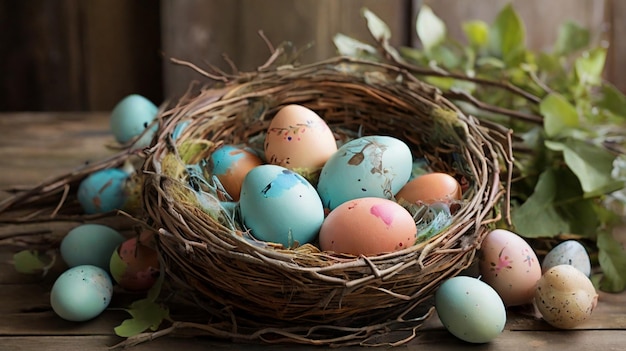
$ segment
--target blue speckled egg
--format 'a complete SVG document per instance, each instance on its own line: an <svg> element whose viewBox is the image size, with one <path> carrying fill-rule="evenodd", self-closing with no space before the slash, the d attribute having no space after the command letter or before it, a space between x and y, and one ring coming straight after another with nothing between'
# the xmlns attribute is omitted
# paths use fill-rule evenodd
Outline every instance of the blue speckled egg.
<svg viewBox="0 0 626 351"><path fill-rule="evenodd" d="M125 183L129 175L121 169L113 168L96 171L91 174L81 181L78 189L77 196L78 200L86 213L89 214L102 213L122 208L126 201L127 197L125 190Z"/></svg>
<svg viewBox="0 0 626 351"><path fill-rule="evenodd" d="M565 264L570 265L579 270L588 277L591 275L591 264L589 256L584 246L576 240L567 240L562 242L550 250L541 263L542 273L544 273L554 266Z"/></svg>
<svg viewBox="0 0 626 351"><path fill-rule="evenodd" d="M145 97L137 94L133 94L127 96L123 99L113 108L110 118L110 125L111 131L118 142L123 144L142 134L147 127L153 122L158 112L158 107ZM149 146L158 126L154 125L133 147L140 148Z"/></svg>
<svg viewBox="0 0 626 351"><path fill-rule="evenodd" d="M310 242L315 239L318 234L324 218L324 210L320 199L313 186L302 176L281 166L265 164L252 169L246 176L242 185L241 194L239 202L241 215L244 225L250 229L252 235L259 240L283 244L286 248Z"/></svg>
<svg viewBox="0 0 626 351"><path fill-rule="evenodd" d="M320 174L317 189L325 207L332 210L344 202L358 198L369 197L375 197L391 199L407 182L411 175L413 164L412 154L408 146L402 141L396 138L388 136L366 136L352 140L341 146L325 164Z"/></svg>
<svg viewBox="0 0 626 351"><path fill-rule="evenodd" d="M66 320L79 322L89 320L101 314L109 306L113 292L113 285L111 279L106 271L98 267L89 265L82 265L68 269L57 278L51 290L50 301L52 308L57 315Z"/></svg>
<svg viewBox="0 0 626 351"><path fill-rule="evenodd" d="M114 251L121 243L125 241L125 237L119 232L111 227L99 224L85 224L72 228L66 235L61 242L60 247L61 256L66 264L70 267L82 265L93 265L108 271L110 258Z"/></svg>

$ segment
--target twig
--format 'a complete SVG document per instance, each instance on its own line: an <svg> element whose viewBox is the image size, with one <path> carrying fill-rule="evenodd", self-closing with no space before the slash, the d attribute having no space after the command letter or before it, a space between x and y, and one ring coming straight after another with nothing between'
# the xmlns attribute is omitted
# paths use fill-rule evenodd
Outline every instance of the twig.
<svg viewBox="0 0 626 351"><path fill-rule="evenodd" d="M170 58L170 60L174 63L189 67L195 70L206 77L211 79L224 82L228 82L228 78L225 77L212 74L200 68L192 63L174 58Z"/></svg>

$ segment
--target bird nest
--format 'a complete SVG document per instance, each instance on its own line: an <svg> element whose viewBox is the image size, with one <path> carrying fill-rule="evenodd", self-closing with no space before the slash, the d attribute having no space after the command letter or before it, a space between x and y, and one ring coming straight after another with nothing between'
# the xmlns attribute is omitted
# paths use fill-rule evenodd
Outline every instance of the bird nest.
<svg viewBox="0 0 626 351"><path fill-rule="evenodd" d="M159 130L143 164L145 178L143 202L149 224L158 229L157 246L165 267L166 279L205 315L197 325L211 336L233 339L329 345L399 343L410 340L433 310L432 298L438 286L446 279L458 274L470 266L483 238L492 224L500 218L500 205L506 197L506 171L511 159L508 134L495 126L487 125L461 111L435 88L419 80L404 67L339 57L308 65L287 65L239 75L223 83L186 96L159 115ZM322 251L313 243L290 248L254 240L239 222L236 212L221 206L223 197L218 184L199 176L191 165L209 157L221 144L243 144L252 148L261 147L268 125L279 109L290 104L298 104L313 110L326 121L339 142L366 135L384 135L396 137L409 145L414 157L423 159L433 171L448 173L461 181L465 187L463 197L453 213L451 224L435 235L399 251L372 256L355 256ZM199 192L205 196L202 205L198 199ZM177 128L183 124L187 127L181 132Z"/></svg>

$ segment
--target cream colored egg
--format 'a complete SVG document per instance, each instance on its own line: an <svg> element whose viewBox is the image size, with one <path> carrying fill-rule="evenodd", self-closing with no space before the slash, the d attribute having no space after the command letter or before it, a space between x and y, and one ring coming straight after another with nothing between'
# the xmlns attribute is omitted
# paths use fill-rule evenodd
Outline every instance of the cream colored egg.
<svg viewBox="0 0 626 351"><path fill-rule="evenodd" d="M490 232L483 240L479 254L479 266L482 280L493 287L501 297L506 306L524 305L532 303L537 282L541 277L541 267L535 252L522 237L512 232L501 229L497 229Z"/></svg>
<svg viewBox="0 0 626 351"><path fill-rule="evenodd" d="M292 104L281 108L272 120L268 128L264 146L264 150L267 162L287 168L300 174L311 181L315 181L321 169L326 162L337 150L337 144L332 132L324 120L312 110L304 106Z"/></svg>

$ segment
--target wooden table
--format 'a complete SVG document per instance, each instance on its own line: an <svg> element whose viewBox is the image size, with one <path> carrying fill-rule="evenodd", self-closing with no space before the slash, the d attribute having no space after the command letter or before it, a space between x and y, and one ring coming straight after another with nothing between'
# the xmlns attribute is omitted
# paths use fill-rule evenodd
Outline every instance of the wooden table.
<svg viewBox="0 0 626 351"><path fill-rule="evenodd" d="M22 230L18 227L0 229L0 350L103 350L123 340L114 334L112 329L128 317L119 307L124 307L121 301L114 300L111 308L95 319L84 323L74 323L63 321L52 312L49 305L49 290L55 278L64 267L57 267L45 278L16 273L10 262L13 253L23 248L17 240L1 240L9 233ZM114 141L108 131L108 113L15 113L0 115L0 188L4 189L21 185L33 185L46 178L64 173L87 161L99 160L113 153L104 146ZM446 331L435 315L427 322L418 338L397 348L401 350L457 350L469 347L476 350L596 350L600 351L623 350L626 346L626 293L618 294L601 293L599 305L589 321L575 330L564 331L552 328L542 321L525 315L518 310L509 309L506 330L489 344L473 345L460 341ZM136 346L136 351L183 349L188 351L203 350L318 350L320 347L285 345L248 345L181 334L161 338ZM338 350L356 350L362 347L346 347ZM2 192L0 198L8 196Z"/></svg>

